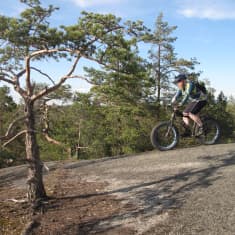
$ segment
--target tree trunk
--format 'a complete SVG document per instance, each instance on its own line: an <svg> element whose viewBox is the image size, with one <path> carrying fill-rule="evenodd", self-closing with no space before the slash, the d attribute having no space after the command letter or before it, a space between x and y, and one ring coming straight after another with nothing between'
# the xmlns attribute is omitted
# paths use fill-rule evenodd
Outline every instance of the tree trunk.
<svg viewBox="0 0 235 235"><path fill-rule="evenodd" d="M0 119L0 136L1 136L5 135L3 133L3 126L2 128L3 124L1 116ZM0 151L1 153L2 145L2 141L0 138ZM2 111L1 110L1 112L2 112Z"/></svg>
<svg viewBox="0 0 235 235"><path fill-rule="evenodd" d="M161 81L160 74L158 74L157 81L157 102L160 102L161 96Z"/></svg>
<svg viewBox="0 0 235 235"><path fill-rule="evenodd" d="M25 143L26 145L26 157L29 164L28 181L27 179L28 189L28 197L29 201L34 202L40 201L41 199L46 198L46 194L43 182L43 164L41 160L40 161L40 156L39 149L36 137L35 127L34 102L28 101L25 106L26 122L26 126L27 130Z"/></svg>
<svg viewBox="0 0 235 235"><path fill-rule="evenodd" d="M158 52L158 62L157 75L157 79L156 83L157 87L157 102L160 102L161 96L161 47L159 43Z"/></svg>

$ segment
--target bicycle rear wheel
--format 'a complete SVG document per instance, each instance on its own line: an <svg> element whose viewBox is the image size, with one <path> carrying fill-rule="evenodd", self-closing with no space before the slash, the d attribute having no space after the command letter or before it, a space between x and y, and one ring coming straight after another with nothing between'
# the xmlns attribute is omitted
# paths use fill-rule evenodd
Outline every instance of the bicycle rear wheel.
<svg viewBox="0 0 235 235"><path fill-rule="evenodd" d="M217 121L212 118L206 118L203 120L204 130L205 134L201 136L200 137L200 142L205 145L213 145L217 143L219 139L221 134L221 130L219 125Z"/></svg>
<svg viewBox="0 0 235 235"><path fill-rule="evenodd" d="M176 147L179 141L179 136L178 131L176 127L169 124L171 123L168 122L164 122L154 127L151 133L151 141L153 146L161 151L165 151L170 150Z"/></svg>

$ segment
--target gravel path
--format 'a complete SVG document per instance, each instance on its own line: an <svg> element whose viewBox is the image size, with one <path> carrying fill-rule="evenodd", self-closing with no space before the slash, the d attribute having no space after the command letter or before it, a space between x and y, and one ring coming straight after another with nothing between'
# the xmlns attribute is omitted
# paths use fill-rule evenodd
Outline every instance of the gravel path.
<svg viewBox="0 0 235 235"><path fill-rule="evenodd" d="M176 150L167 152L161 152L155 151L132 156L104 159L93 161L71 162L67 162L62 165L63 168L69 171L73 171L76 175L90 182L108 182L107 187L103 190L96 193L102 195L113 195L125 205L130 205L130 209L126 212L121 212L116 216L108 218L97 223L97 228L102 228L102 231L108 230L113 227L124 227L133 229L134 234L171 234L234 235L235 233L235 144L228 145L204 146L193 148ZM19 176L24 175L24 167L13 168L15 177L10 174L9 170L0 170L0 185L7 181L12 181L19 187L23 186L24 180ZM48 165L52 168L62 167L60 163L51 163ZM83 195L87 197L95 195Z"/></svg>

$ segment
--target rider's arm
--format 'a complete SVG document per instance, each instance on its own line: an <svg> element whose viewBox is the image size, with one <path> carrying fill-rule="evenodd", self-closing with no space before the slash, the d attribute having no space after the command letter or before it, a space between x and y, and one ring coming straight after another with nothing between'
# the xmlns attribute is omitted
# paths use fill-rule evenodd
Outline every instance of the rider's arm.
<svg viewBox="0 0 235 235"><path fill-rule="evenodd" d="M193 89L193 84L194 83L190 82L188 84L187 82L186 88L183 99L182 100L179 105L182 106L187 102Z"/></svg>
<svg viewBox="0 0 235 235"><path fill-rule="evenodd" d="M182 95L182 91L180 90L179 89L173 98L171 102L171 103L173 106Z"/></svg>

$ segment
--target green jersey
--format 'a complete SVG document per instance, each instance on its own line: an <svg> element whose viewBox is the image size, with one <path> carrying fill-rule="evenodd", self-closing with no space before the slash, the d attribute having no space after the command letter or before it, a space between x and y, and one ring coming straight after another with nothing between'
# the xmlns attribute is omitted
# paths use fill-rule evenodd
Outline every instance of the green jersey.
<svg viewBox="0 0 235 235"><path fill-rule="evenodd" d="M195 83L196 82L191 81L187 81L187 82L184 89L179 89L176 94L173 98L172 100L172 104L176 103L177 102L181 99L179 105L182 106L189 102L198 101L207 100L207 95L200 90L198 88Z"/></svg>

